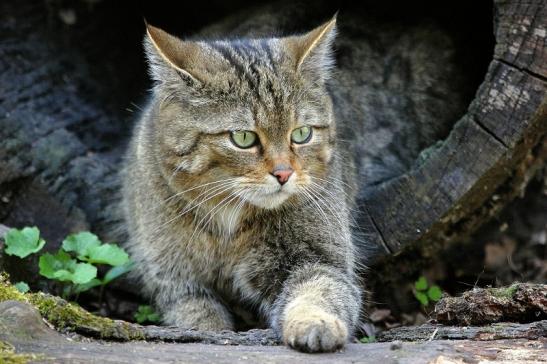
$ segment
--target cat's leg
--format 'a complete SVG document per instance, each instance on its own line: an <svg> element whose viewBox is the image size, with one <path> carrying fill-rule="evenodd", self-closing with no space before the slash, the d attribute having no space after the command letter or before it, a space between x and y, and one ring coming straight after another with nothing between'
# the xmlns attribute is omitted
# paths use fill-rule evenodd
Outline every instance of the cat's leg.
<svg viewBox="0 0 547 364"><path fill-rule="evenodd" d="M286 344L294 348L308 352L333 351L344 346L354 329L358 319L361 302L361 296L360 291L351 277L337 269L324 265L310 265L299 269L291 275L284 285L282 292L275 302L271 320L273 326Z"/></svg>
<svg viewBox="0 0 547 364"><path fill-rule="evenodd" d="M205 294L198 294L200 295L185 296L177 300L163 309L163 320L165 324L188 328L194 328L200 330L212 331L229 330L234 330L234 325L233 318L231 314L224 305L215 298Z"/></svg>

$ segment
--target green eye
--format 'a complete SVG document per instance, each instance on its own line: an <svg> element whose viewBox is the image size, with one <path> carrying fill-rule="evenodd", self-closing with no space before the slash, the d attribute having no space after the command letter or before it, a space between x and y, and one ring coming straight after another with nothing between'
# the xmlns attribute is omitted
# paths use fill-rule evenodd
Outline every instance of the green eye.
<svg viewBox="0 0 547 364"><path fill-rule="evenodd" d="M251 131L234 131L232 132L231 133L231 139L234 144L238 147L244 149L250 148L251 147L258 143L258 138L257 134Z"/></svg>
<svg viewBox="0 0 547 364"><path fill-rule="evenodd" d="M311 138L312 134L312 128L308 126L304 126L293 130L291 134L291 141L297 144L303 144L309 142Z"/></svg>

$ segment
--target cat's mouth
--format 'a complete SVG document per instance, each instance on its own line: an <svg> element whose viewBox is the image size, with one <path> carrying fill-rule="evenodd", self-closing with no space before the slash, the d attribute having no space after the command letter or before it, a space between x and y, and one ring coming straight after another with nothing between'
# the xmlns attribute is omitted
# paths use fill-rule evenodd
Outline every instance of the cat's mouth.
<svg viewBox="0 0 547 364"><path fill-rule="evenodd" d="M247 202L255 206L266 209L274 209L278 207L286 201L290 197L294 194L293 188L288 188L285 186L279 186L273 187L269 186L264 188L259 191L255 191L245 195L244 197Z"/></svg>
<svg viewBox="0 0 547 364"><path fill-rule="evenodd" d="M274 209L278 207L286 201L291 195L291 194L281 190L275 192L271 192L253 196L247 199L248 202L258 207L266 209Z"/></svg>
<svg viewBox="0 0 547 364"><path fill-rule="evenodd" d="M253 186L242 194L243 199L250 204L265 209L275 209L282 205L285 201L298 192L298 184L295 177L289 179L286 183L280 184L276 179L271 176L267 176L261 183L253 183Z"/></svg>

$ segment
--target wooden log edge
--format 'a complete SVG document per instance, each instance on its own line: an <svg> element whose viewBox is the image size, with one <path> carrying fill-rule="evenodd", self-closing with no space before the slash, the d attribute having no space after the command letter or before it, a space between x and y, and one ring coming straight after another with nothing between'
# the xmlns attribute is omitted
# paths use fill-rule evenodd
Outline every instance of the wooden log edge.
<svg viewBox="0 0 547 364"><path fill-rule="evenodd" d="M484 80L464 116L457 122L447 139L424 151L412 170L367 192L361 207L366 213L364 224L371 223L377 229L371 240L381 241L386 254L397 254L410 245L425 249L470 234L489 218L496 215L509 201L522 194L528 182L547 161L547 47L545 41L547 37L547 9L541 0L494 0L494 19L496 42L494 56Z"/></svg>

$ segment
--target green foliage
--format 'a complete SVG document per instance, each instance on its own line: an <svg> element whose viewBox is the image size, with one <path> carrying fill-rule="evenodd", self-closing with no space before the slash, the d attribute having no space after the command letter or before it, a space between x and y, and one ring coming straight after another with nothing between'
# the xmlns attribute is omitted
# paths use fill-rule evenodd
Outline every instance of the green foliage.
<svg viewBox="0 0 547 364"><path fill-rule="evenodd" d="M41 250L45 244L44 240L40 238L38 227L26 227L20 230L16 229L11 229L5 234L4 238L6 245L5 253L9 255L14 255L20 258L24 258L31 254L35 253Z"/></svg>
<svg viewBox="0 0 547 364"><path fill-rule="evenodd" d="M97 236L89 232L79 232L81 233L69 235L62 243L62 248L67 252L72 252L76 253L79 259L82 260L89 256L90 250L100 246L101 242Z"/></svg>
<svg viewBox="0 0 547 364"><path fill-rule="evenodd" d="M58 281L63 284L62 293L64 298L86 291L95 287L101 286L101 296L105 285L132 269L132 264L127 253L121 248L115 244L103 244L97 236L89 232L82 232L70 235L62 242L62 247L56 254L46 253L39 257L39 273L46 278ZM41 237L37 227L26 227L20 230L10 228L5 237L7 254L24 258L33 253L40 251L46 243ZM112 267L107 272L102 279L98 275L97 265L108 265ZM28 289L28 285L21 281L21 285L18 289Z"/></svg>
<svg viewBox="0 0 547 364"><path fill-rule="evenodd" d="M424 276L421 276L414 284L414 296L420 303L424 307L430 304L430 302L434 302L439 301L442 296L442 290L436 285L429 286L428 282Z"/></svg>
<svg viewBox="0 0 547 364"><path fill-rule="evenodd" d="M125 264L129 261L129 256L123 249L113 244L102 244L98 237L88 232L81 232L81 233L70 235L64 240L62 245L64 250L68 252L75 252L79 260L94 264L105 264L113 266L119 266Z"/></svg>
<svg viewBox="0 0 547 364"><path fill-rule="evenodd" d="M415 283L415 289L419 291L423 291L427 289L428 285L426 278L423 276L421 276Z"/></svg>
<svg viewBox="0 0 547 364"><path fill-rule="evenodd" d="M135 320L140 324L147 322L156 323L160 321L160 315L156 312L154 310L151 306L147 305L140 305L137 311L134 316Z"/></svg>
<svg viewBox="0 0 547 364"><path fill-rule="evenodd" d="M14 283L14 287L20 292L23 293L27 293L30 289L30 288L26 282L25 282L22 281L15 284Z"/></svg>
<svg viewBox="0 0 547 364"><path fill-rule="evenodd" d="M377 342L377 340L375 336L364 336L366 337L362 337L359 341L362 343L372 343Z"/></svg>
<svg viewBox="0 0 547 364"><path fill-rule="evenodd" d="M435 301L435 302L440 300L442 296L442 292L439 286L434 285L429 288L427 292L427 296L428 296L430 300Z"/></svg>
<svg viewBox="0 0 547 364"><path fill-rule="evenodd" d="M415 291L414 294L416 298L421 304L422 306L426 306L429 304L429 300L427 294L423 292L419 291Z"/></svg>
<svg viewBox="0 0 547 364"><path fill-rule="evenodd" d="M39 262L40 274L50 279L53 279L64 282L71 282L75 284L85 284L89 282L97 276L97 268L91 264L85 263L79 263L64 251L60 250L55 256L49 253L44 254L40 257Z"/></svg>

